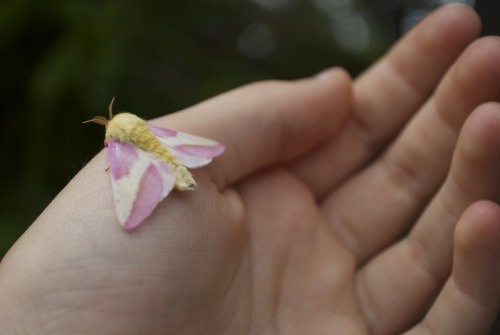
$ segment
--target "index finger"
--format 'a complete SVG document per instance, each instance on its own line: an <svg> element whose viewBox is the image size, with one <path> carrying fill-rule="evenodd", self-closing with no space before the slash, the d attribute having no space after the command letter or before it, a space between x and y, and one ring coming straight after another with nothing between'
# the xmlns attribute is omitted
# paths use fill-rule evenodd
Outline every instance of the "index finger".
<svg viewBox="0 0 500 335"><path fill-rule="evenodd" d="M312 187L318 197L322 197L345 178L374 157L401 129L408 120L430 96L444 74L470 43L478 36L480 29L480 20L472 9L463 5L449 5L439 9L427 17L403 37L382 59L372 66L356 80L354 88L354 111L346 127L334 138L304 160L299 161L291 167L298 174Z"/></svg>
<svg viewBox="0 0 500 335"><path fill-rule="evenodd" d="M336 68L316 77L290 82L269 81L251 84L221 95L176 114L169 115L158 120L157 124L178 130L183 130L198 135L215 139L226 146L226 152L205 168L214 182L221 188L236 182L254 172L270 166L288 161L300 155L330 137L344 124L352 103L352 83L348 74L343 70Z"/></svg>

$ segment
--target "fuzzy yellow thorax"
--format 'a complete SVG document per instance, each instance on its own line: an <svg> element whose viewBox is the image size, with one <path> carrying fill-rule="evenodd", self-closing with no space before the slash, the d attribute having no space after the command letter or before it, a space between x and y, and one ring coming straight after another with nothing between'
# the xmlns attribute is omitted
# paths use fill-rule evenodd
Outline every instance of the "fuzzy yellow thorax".
<svg viewBox="0 0 500 335"><path fill-rule="evenodd" d="M92 122L106 126L105 143L112 139L125 143L129 143L134 145L141 149L154 155L169 165L175 174L176 180L175 187L180 190L189 190L194 188L195 182L190 172L177 160L173 154L169 152L165 146L158 140L144 120L130 113L121 113L114 116L112 112L113 98L109 106L109 120L101 116L97 116L83 123Z"/></svg>
<svg viewBox="0 0 500 335"><path fill-rule="evenodd" d="M190 172L180 163L176 159L156 137L152 132L146 122L142 119L130 113L121 113L114 116L107 124L106 135L105 134L106 141L113 139L126 143L130 143L145 151L153 154L171 167L175 173L176 177L176 183L175 187L180 190L184 190L193 189L195 182Z"/></svg>
<svg viewBox="0 0 500 335"><path fill-rule="evenodd" d="M106 141L113 139L123 142L133 144L143 150L154 154L169 164L171 159L176 159L161 144L156 138L149 128L146 122L140 118L130 113L121 113L116 115L108 122L105 135ZM158 150L159 147L164 149L163 150Z"/></svg>

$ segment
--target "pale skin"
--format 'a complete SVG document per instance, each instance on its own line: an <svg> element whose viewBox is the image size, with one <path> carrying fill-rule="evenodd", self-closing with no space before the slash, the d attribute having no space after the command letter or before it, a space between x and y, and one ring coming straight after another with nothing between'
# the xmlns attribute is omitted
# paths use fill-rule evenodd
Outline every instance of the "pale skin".
<svg viewBox="0 0 500 335"><path fill-rule="evenodd" d="M335 68L314 78L288 82L257 83L224 94L176 114L155 120L154 124L214 139L226 145L227 151L204 169L194 171L198 189L184 192L174 191L135 232L123 232L115 217L109 177L102 151L65 188L7 254L0 266L0 324L4 334L413 334L487 334L500 305L500 210L497 204L500 187L500 103L500 42L498 37L478 38L480 22L473 10L460 5L438 9L400 40L386 55L352 83L344 71Z"/></svg>

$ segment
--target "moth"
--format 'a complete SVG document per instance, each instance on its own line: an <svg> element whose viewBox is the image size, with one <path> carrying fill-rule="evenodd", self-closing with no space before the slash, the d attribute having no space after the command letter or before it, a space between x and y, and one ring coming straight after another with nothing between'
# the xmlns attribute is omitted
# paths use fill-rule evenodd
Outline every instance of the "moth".
<svg viewBox="0 0 500 335"><path fill-rule="evenodd" d="M85 122L92 122L104 125L106 129L104 145L107 147L106 160L109 168L117 218L125 230L131 230L139 226L153 211L160 202L175 188L181 191L194 189L196 183L188 168L195 168L204 166L210 163L214 157L221 155L225 149L224 145L216 141L165 128L158 127L151 124L131 113L123 112L113 115L112 108L114 97L109 106L109 120L102 116L97 116Z"/></svg>

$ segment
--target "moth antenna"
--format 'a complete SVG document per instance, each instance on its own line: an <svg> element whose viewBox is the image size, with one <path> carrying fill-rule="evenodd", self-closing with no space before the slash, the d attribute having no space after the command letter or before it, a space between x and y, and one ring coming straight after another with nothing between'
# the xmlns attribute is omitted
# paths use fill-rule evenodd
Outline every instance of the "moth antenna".
<svg viewBox="0 0 500 335"><path fill-rule="evenodd" d="M109 119L110 121L113 117L112 107L115 99L115 97L113 97L110 104L108 109L109 111Z"/></svg>
<svg viewBox="0 0 500 335"><path fill-rule="evenodd" d="M96 116L91 119L83 122L81 123L86 123L93 122L102 125L106 126L108 122L108 121L105 117L101 116Z"/></svg>

